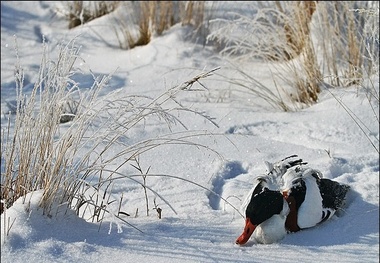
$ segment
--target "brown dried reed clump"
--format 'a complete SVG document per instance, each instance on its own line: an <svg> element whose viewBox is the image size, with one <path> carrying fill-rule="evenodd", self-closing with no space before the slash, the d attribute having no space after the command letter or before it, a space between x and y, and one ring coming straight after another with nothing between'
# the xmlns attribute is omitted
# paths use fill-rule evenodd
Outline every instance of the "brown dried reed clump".
<svg viewBox="0 0 380 263"><path fill-rule="evenodd" d="M313 1L301 1L297 2L288 3L291 5L289 17L289 20L285 20L284 28L286 39L286 49L281 59L290 60L301 56L302 61L302 65L304 77L298 73L297 69L290 70L294 76L294 82L297 92L296 97L293 99L305 104L315 103L321 90L319 86L322 75L320 71L316 58L316 56L312 41L310 37L310 23L313 15L317 7L317 2ZM281 3L282 2L276 1L276 5L281 12L284 13Z"/></svg>
<svg viewBox="0 0 380 263"><path fill-rule="evenodd" d="M293 11L289 13L289 20L285 20L284 29L286 33L286 39L288 48L285 52L284 58L291 60L295 58L299 58L301 62L300 67L290 67L290 72L293 77L293 86L295 86L297 91L294 100L308 105L317 102L320 91L322 82L326 82L333 86L344 86L359 85L363 80L363 70L372 71L365 64L371 64L371 61L365 61L366 56L366 44L368 36L365 36L364 30L367 18L364 12L360 13L356 7L356 4L351 2L341 2L301 1L286 3L276 2L278 9L283 10L282 5L291 5ZM314 37L312 40L310 28L313 25ZM318 59L315 48L317 48L321 55ZM363 4L364 8L370 8Z"/></svg>
<svg viewBox="0 0 380 263"><path fill-rule="evenodd" d="M363 81L363 72L369 76L377 70L373 65L378 64L378 26L369 22L373 20L370 14L375 14L378 9L378 5L369 2L331 1L277 1L273 3L252 3L252 12L244 14L235 13L232 19L216 18L210 23L213 27L208 38L217 47L220 52L241 75L240 79L226 80L238 90L241 86L248 92L265 100L273 106L281 108L286 111L293 107L297 109L317 103L322 85L328 84L335 87L358 85ZM269 87L265 88L260 81L256 79L256 73L242 67L243 62L261 62L271 68L274 85L278 94L274 94ZM282 83L288 85L279 85L278 79ZM288 102L283 101L284 97L288 98Z"/></svg>
<svg viewBox="0 0 380 263"><path fill-rule="evenodd" d="M133 11L131 15L132 17L127 20L118 16L116 19L116 25L119 26L115 30L119 40L119 46L125 49L148 44L150 42L153 35L162 35L164 31L170 28L175 24L180 23L184 26L187 25L191 25L197 28L201 26L203 22L204 10L205 1L140 1L135 4L126 4L124 8L131 8ZM133 27L134 24L138 25L137 36L134 32Z"/></svg>
<svg viewBox="0 0 380 263"><path fill-rule="evenodd" d="M197 29L202 25L204 17L205 1L138 1L134 2L110 1L90 1L86 2L80 1L70 1L65 4L64 12L69 22L69 29L82 25L90 21L114 11L119 7L124 8L128 12L128 17L123 17L119 14L115 14L115 23L113 26L119 41L119 46L124 49L128 49L148 44L154 34L160 35L175 24L180 23L184 26L191 25Z"/></svg>

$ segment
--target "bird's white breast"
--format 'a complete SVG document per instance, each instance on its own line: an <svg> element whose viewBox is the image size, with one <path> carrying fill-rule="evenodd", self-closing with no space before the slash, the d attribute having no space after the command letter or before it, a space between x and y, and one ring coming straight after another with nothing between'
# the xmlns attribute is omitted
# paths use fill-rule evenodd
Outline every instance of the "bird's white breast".
<svg viewBox="0 0 380 263"><path fill-rule="evenodd" d="M306 228L313 227L321 221L322 217L322 197L319 189L315 179L313 176L306 174L303 177L306 187L306 192L305 199L298 211L298 226L301 228Z"/></svg>
<svg viewBox="0 0 380 263"><path fill-rule="evenodd" d="M256 241L256 242L264 244L269 244L277 242L284 238L287 233L285 226L286 217L290 210L288 204L284 198L283 209L280 214L273 215L273 216L257 226L252 236Z"/></svg>

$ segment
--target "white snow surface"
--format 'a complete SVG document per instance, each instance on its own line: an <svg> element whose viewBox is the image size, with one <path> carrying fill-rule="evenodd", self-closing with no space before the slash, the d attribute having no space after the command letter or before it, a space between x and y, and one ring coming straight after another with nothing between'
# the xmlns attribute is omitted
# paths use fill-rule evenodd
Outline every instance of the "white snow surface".
<svg viewBox="0 0 380 263"><path fill-rule="evenodd" d="M30 194L24 200L30 200L30 208L26 209L28 203L20 199L1 216L1 263L37 262L240 262L379 262L379 155L364 134L330 92L342 101L369 128L364 132L378 145L379 127L364 91L355 87L322 90L318 103L300 110L287 112L275 110L264 105L251 105L249 96L235 100L233 96L218 100L212 98L214 88L229 84L217 80L216 76L211 76L202 82L210 90L192 92L181 98L184 104L194 109L200 109L216 119L218 128L193 115L180 116L190 130L208 131L210 135L197 137L197 142L216 150L222 157L204 149L189 146L167 145L142 155L140 161L144 168L150 167L150 173L177 176L196 183L203 187L170 177L147 177L147 184L168 201L168 205L157 197L156 203L163 211L159 220L153 207L154 193L149 193L150 216L146 216L143 188L129 181L120 181L112 187L114 196L125 195L124 210L133 215L138 208L139 215L124 218L143 233L111 216L100 224L80 218L72 211L59 212L51 218L44 216L38 206L41 190ZM1 3L1 113L2 129L7 120L6 115L10 102L16 99L14 84L14 67L16 62L14 44L16 35L20 60L25 70L26 93L36 79L42 53L42 34L48 42L51 54L56 54L58 43L76 38L75 42L81 46L82 64L75 65L86 73L90 68L95 75L115 73L105 93L119 89L124 92L154 96L173 86L190 79L200 73L220 66L219 74L229 74L222 61L213 59L218 55L212 47L193 43L188 39L189 28L176 25L161 36L157 36L147 45L128 50L119 50L114 32L106 25L111 16L105 16L75 29L67 30L67 21L52 12L59 2L30 2L10 1ZM350 185L352 189L346 209L321 225L285 236L280 242L272 244L256 244L252 239L242 247L234 242L244 228L244 218L228 204L204 188L209 188L238 208L252 186L253 177L266 172L265 161L276 162L292 154L296 154L312 167L321 171L324 177ZM134 133L134 141L167 131L165 124L144 127ZM264 71L266 67L258 63L251 63L251 71ZM77 80L85 87L91 85L91 79L84 77ZM14 223L5 237L4 225L9 219ZM374 81L378 92L379 84L377 75ZM102 38L115 45L109 45Z"/></svg>

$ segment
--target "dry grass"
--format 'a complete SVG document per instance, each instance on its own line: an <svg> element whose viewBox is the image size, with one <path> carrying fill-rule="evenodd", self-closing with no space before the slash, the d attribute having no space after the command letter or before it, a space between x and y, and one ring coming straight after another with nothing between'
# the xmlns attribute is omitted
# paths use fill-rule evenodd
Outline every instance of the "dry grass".
<svg viewBox="0 0 380 263"><path fill-rule="evenodd" d="M274 108L286 111L299 107L284 98L289 97L291 102L295 101L307 104L316 102L320 91L319 85L321 75L310 35L310 22L317 5L313 2L276 2L271 8L267 6L262 6L253 17L236 14L237 19L233 20L214 19L213 23L218 25L216 30L207 38L218 45L220 52L240 77L234 77L232 83L230 79L225 80L235 86L237 91L242 87L251 94L264 100ZM273 71L273 85L277 88L275 93L271 87L265 87L257 78L254 73L239 66L254 61L259 61ZM288 92L278 83L285 83L296 88ZM230 32L240 32L231 36Z"/></svg>
<svg viewBox="0 0 380 263"><path fill-rule="evenodd" d="M203 25L205 6L205 1L139 1L135 2L107 1L91 1L87 2L79 1L69 1L64 3L64 7L59 11L64 14L69 21L69 27L70 29L83 24L114 11L118 8L123 8L127 15L123 17L121 13L115 13L113 27L119 43L120 48L125 49L129 49L148 44L151 40L152 36L157 35L161 35L168 29L179 22L183 26L192 25L196 32Z"/></svg>
<svg viewBox="0 0 380 263"><path fill-rule="evenodd" d="M5 161L5 169L1 183L1 199L5 201L5 206L9 207L15 200L29 192L41 189L46 189L42 204L51 196L62 183L64 171L61 167L69 166L72 160L71 145L77 143L78 136L66 137L56 142L55 137L59 132L59 124L61 120L63 106L75 89L67 90L68 76L77 57L78 49L69 45L61 48L56 64L49 63L46 50L42 59L39 77L28 100L23 94L23 70L18 59L16 66L16 83L18 94L17 110L12 134L10 122L7 131L3 134L1 159Z"/></svg>
<svg viewBox="0 0 380 263"><path fill-rule="evenodd" d="M331 3L321 3L317 18L318 34L318 43L323 54L324 75L327 76L326 81L333 86L348 86L358 84L362 81L363 67L366 64L365 59L365 47L368 37L364 34L365 24L368 18L364 12L360 13L355 10L355 5L349 2L333 2Z"/></svg>
<svg viewBox="0 0 380 263"><path fill-rule="evenodd" d="M312 1L301 1L288 3L279 1L275 2L277 8L281 14L286 14L284 21L282 21L285 34L286 43L285 41L286 48L283 50L283 54L277 54L278 57L269 57L279 61L286 59L288 60L293 59L300 55L301 53L307 45L308 42L310 41L308 37L310 30L309 24L316 9L316 2Z"/></svg>
<svg viewBox="0 0 380 263"><path fill-rule="evenodd" d="M160 36L168 29L179 22L183 26L192 25L196 30L203 24L204 10L204 1L140 1L136 3L125 3L122 7L128 10L132 10L127 17L123 17L116 15L114 29L119 42L119 46L123 49L130 49L139 46L148 44L154 35Z"/></svg>
<svg viewBox="0 0 380 263"><path fill-rule="evenodd" d="M215 150L194 141L201 136L212 136L207 132L194 132L189 130L179 117L178 113L196 115L215 125L213 119L203 113L185 107L175 98L181 93L193 90L195 84L204 85L200 82L214 73L217 69L201 73L193 78L169 89L155 98L144 96L137 96L118 91L99 97L99 93L107 84L111 76L95 77L93 85L89 90L84 91L70 79L74 71L74 62L80 58L78 50L72 42L61 47L56 61L49 60L45 48L39 73L40 77L28 99L23 96L23 72L19 59L16 68L16 79L18 94L18 107L13 124L10 116L7 129L2 130L1 157L4 162L4 171L1 175L1 198L2 202L1 213L6 217L5 210L21 197L27 205L26 194L39 190L43 191L39 205L43 210L43 214L51 217L62 211L62 207L75 210L78 215L95 222L102 222L105 215L109 214L125 223L129 224L122 216L128 214L120 208L115 212L111 206L122 203L123 195L117 201L112 195L112 188L116 176L120 170L130 166L134 167L143 181L136 180L133 175L122 175L125 179L141 185L145 195L147 214L149 210L147 192L151 191L171 207L160 194L147 186L146 181L150 169L144 170L140 164L139 157L154 149L167 145L192 146L218 154ZM154 119L166 125L170 133L134 141L127 138L134 138L129 135L136 128L144 125ZM69 123L61 124L62 106L69 97L75 97L77 110L74 118ZM7 232L11 227L11 218L9 221ZM182 131L173 132L175 127Z"/></svg>
<svg viewBox="0 0 380 263"><path fill-rule="evenodd" d="M220 48L220 53L232 61L230 65L240 65L239 60L260 59L273 70L274 83L285 82L291 89L280 88L283 95L273 99L281 103L280 108L287 110L311 105L317 102L322 83L326 82L333 86L342 86L359 85L363 78L363 70L370 71L373 64L373 59L366 59L372 55L367 52L368 35L364 34L363 30L367 23L368 18L363 10L372 9L368 5L360 9L356 8L358 2L348 2L294 1L286 2L276 1L272 3L254 3L257 7L257 12L253 17L235 14L235 20L214 19L214 23L219 23L219 27L207 37ZM115 16L114 30L121 48L126 49L148 44L155 35L161 35L174 24L191 25L197 31L205 26L205 1L144 1L120 3L116 2L107 2L108 7L102 2L94 2L98 5L90 9L93 17L109 11L113 10L118 6L127 10L127 17ZM69 10L73 17L79 17L86 13L82 2L73 1ZM289 101L285 106L283 96L288 96ZM242 32L236 35L230 32ZM241 73L244 69L236 69ZM244 83L246 77L241 76ZM243 75L250 75L247 71ZM252 75L251 79L256 77Z"/></svg>
<svg viewBox="0 0 380 263"><path fill-rule="evenodd" d="M304 104L311 104L317 102L319 94L321 90L319 85L322 77L318 64L316 55L310 34L310 23L317 6L316 2L310 2L302 1L300 2L292 3L290 10L292 10L290 16L289 14L290 21L285 21L285 24L284 28L287 42L286 42L289 49L285 50L285 56L279 60L283 60L286 59L290 61L286 63L288 68L285 72L290 73L294 82L290 84L295 86L296 92L296 96L292 98ZM301 59L301 67L293 67L291 59L292 60L298 57ZM278 1L276 5L280 6L281 5Z"/></svg>
<svg viewBox="0 0 380 263"><path fill-rule="evenodd" d="M202 25L204 21L205 11L205 2L203 1L183 1L185 2L181 2L180 6L181 20L182 25L190 25L194 26L195 29L198 29Z"/></svg>
<svg viewBox="0 0 380 263"><path fill-rule="evenodd" d="M174 3L171 1L157 1L156 5L154 7L155 10L157 10L156 22L155 23L156 27L155 32L156 30L157 35L161 35L164 31L168 29L175 24L174 7Z"/></svg>
<svg viewBox="0 0 380 263"><path fill-rule="evenodd" d="M257 94L264 94L263 98L269 102L278 101L280 108L287 110L311 105L317 102L323 81L335 87L358 85L363 81L363 70L370 73L374 64L378 62L378 40L372 41L371 48L366 47L370 36L364 32L367 25L374 33L375 24L368 25L368 16L363 12L359 12L355 7L358 2L323 2L319 1L282 2L262 3L253 16L236 15L234 20L216 19L212 21L216 28L210 35L208 39L217 45L222 55L233 65L237 66L248 61L263 61L263 66L265 65L273 70L273 83L285 83L289 88L282 88L281 92L289 98L286 106L280 95L270 99L261 86L257 86L254 81L251 86L255 89ZM242 73L240 83L246 83L247 75L252 79L256 78L254 74L241 68L237 68L238 72ZM230 33L235 31L240 33L235 35Z"/></svg>

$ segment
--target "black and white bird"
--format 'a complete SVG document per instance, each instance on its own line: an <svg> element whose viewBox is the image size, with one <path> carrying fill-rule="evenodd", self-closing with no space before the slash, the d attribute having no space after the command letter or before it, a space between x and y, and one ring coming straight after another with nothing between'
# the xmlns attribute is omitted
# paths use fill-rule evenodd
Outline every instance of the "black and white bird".
<svg viewBox="0 0 380 263"><path fill-rule="evenodd" d="M246 217L244 231L235 242L241 245L246 243L252 235L256 242L265 244L277 242L283 238L289 232L296 232L302 229L313 227L331 218L337 210L343 206L346 195L350 188L349 186L328 179L322 178L322 174L317 170L305 167L305 163L302 159L292 160L296 155L286 158L274 164L267 163L268 173L263 176L259 176L254 179L253 186L242 205Z"/></svg>

